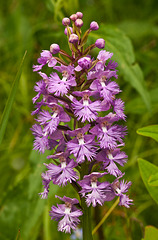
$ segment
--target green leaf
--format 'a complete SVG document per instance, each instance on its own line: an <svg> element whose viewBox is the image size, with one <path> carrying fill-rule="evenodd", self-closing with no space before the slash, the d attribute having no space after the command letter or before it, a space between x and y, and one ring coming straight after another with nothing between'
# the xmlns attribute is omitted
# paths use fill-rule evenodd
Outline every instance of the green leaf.
<svg viewBox="0 0 158 240"><path fill-rule="evenodd" d="M126 103L126 113L140 114L138 115L140 115L146 112L146 107L141 97L136 97L138 98L134 98L130 100ZM152 89L149 93L152 105L152 112L157 111L158 107L158 88L153 88L155 89Z"/></svg>
<svg viewBox="0 0 158 240"><path fill-rule="evenodd" d="M153 164L152 164L147 161L143 159L139 158L138 161L139 168L141 176L146 187L148 191L151 196L156 202L158 205L158 188L154 186L149 185L149 182L148 181L151 176L155 174L157 174L158 170L158 167Z"/></svg>
<svg viewBox="0 0 158 240"><path fill-rule="evenodd" d="M152 226L146 226L145 229L145 235L144 240L154 240L158 239L158 229Z"/></svg>
<svg viewBox="0 0 158 240"><path fill-rule="evenodd" d="M158 186L158 171L157 173L150 176L148 181L149 185L154 186Z"/></svg>
<svg viewBox="0 0 158 240"><path fill-rule="evenodd" d="M157 141L158 143L158 125L152 125L148 126L141 128L137 130L137 133L144 136L150 137Z"/></svg>
<svg viewBox="0 0 158 240"><path fill-rule="evenodd" d="M25 51L24 55L22 60L18 71L12 86L11 92L10 93L6 104L3 113L0 125L1 125L0 130L0 145L2 141L5 133L5 131L9 117L12 107L16 94L18 86L22 71L22 69L24 61L27 51Z"/></svg>
<svg viewBox="0 0 158 240"><path fill-rule="evenodd" d="M127 81L138 91L146 105L149 111L151 107L150 101L150 97L148 92L145 86L144 79L142 71L139 66L135 61L135 58L133 48L130 40L123 32L116 28L112 26L107 26L102 24L99 30L99 34L94 32L90 33L90 37L93 42L91 43L95 42L97 38L104 38L106 43L105 47L107 51L113 52L114 54L115 55L111 58L114 60L118 63L118 67L124 78Z"/></svg>

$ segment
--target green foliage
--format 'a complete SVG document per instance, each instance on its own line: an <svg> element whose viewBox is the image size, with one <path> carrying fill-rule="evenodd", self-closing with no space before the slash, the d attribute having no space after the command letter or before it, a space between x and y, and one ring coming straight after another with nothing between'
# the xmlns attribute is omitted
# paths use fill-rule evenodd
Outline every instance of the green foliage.
<svg viewBox="0 0 158 240"><path fill-rule="evenodd" d="M154 184L154 186L150 184L149 185L149 181L151 181L151 176L155 175L156 174L157 176L158 171L158 167L153 164L152 164L147 161L143 159L140 159L139 157L138 162L140 171L142 179L143 179L143 181L151 196L156 202L158 205L158 189Z"/></svg>
<svg viewBox="0 0 158 240"><path fill-rule="evenodd" d="M2 117L0 125L1 125L0 130L0 145L2 141L4 136L5 131L9 117L9 115L11 111L14 100L17 90L19 82L21 76L23 63L26 55L26 52L25 52L17 74L12 86L12 88L7 101Z"/></svg>
<svg viewBox="0 0 158 240"><path fill-rule="evenodd" d="M138 128L137 133L144 136L150 137L154 139L158 142L158 125L150 125L152 126L147 126L139 129Z"/></svg>
<svg viewBox="0 0 158 240"><path fill-rule="evenodd" d="M145 235L144 239L141 240L154 240L158 239L158 229L152 226L146 226L145 231Z"/></svg>
<svg viewBox="0 0 158 240"><path fill-rule="evenodd" d="M154 186L158 186L158 171L157 173L150 176L148 181L149 185Z"/></svg>

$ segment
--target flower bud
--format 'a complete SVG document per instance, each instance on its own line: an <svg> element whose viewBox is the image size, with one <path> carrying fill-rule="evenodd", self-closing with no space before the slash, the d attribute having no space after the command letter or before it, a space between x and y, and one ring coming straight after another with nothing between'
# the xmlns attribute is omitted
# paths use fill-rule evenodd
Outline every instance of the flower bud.
<svg viewBox="0 0 158 240"><path fill-rule="evenodd" d="M51 44L50 48L50 52L53 54L57 54L60 50L60 48L58 44Z"/></svg>
<svg viewBox="0 0 158 240"><path fill-rule="evenodd" d="M74 34L71 34L69 38L69 42L71 43L75 43L78 42L79 38L78 39L78 35Z"/></svg>
<svg viewBox="0 0 158 240"><path fill-rule="evenodd" d="M64 33L66 36L67 34L67 28L65 28ZM72 34L73 32L73 31L72 27L69 27L69 28L71 32Z"/></svg>
<svg viewBox="0 0 158 240"><path fill-rule="evenodd" d="M82 19L76 19L75 24L77 27L81 28L83 26L83 22Z"/></svg>
<svg viewBox="0 0 158 240"><path fill-rule="evenodd" d="M65 26L70 25L70 19L65 17L64 19L63 17L62 24Z"/></svg>
<svg viewBox="0 0 158 240"><path fill-rule="evenodd" d="M78 61L78 65L83 69L89 69L91 65L91 61L90 57L82 57L84 58L80 58Z"/></svg>
<svg viewBox="0 0 158 240"><path fill-rule="evenodd" d="M72 14L70 17L71 20L74 21L77 19L77 14Z"/></svg>
<svg viewBox="0 0 158 240"><path fill-rule="evenodd" d="M77 17L77 18L82 19L83 17L83 13L82 12L78 12L76 13Z"/></svg>
<svg viewBox="0 0 158 240"><path fill-rule="evenodd" d="M97 22L93 21L90 23L90 30L98 30L99 28L99 26Z"/></svg>
<svg viewBox="0 0 158 240"><path fill-rule="evenodd" d="M102 49L105 47L105 40L101 38L100 38L96 40L95 45L97 48Z"/></svg>

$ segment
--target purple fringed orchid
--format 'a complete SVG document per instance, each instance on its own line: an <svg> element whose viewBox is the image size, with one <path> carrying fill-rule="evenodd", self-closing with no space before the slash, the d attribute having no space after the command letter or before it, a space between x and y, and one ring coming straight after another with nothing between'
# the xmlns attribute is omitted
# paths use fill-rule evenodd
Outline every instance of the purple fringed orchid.
<svg viewBox="0 0 158 240"><path fill-rule="evenodd" d="M90 54L92 49L96 48L101 49L105 48L105 40L101 38L97 39L96 42L86 48L85 45L89 34L99 28L99 24L94 21L90 24L90 27L82 37L81 32L81 28L83 24L83 15L80 11L68 18L64 18L62 22L65 27L65 31L70 49L70 54L61 49L59 45L55 43L50 45L50 50L43 50L40 57L37 61L39 65L33 65L33 71L37 71L42 79L36 83L34 89L37 95L32 99L36 109L32 113L33 116L37 113L36 122L31 129L35 138L34 143L34 149L42 153L49 149L50 153L47 157L47 163L44 162L45 172L41 174L44 191L39 194L42 199L47 199L50 190L49 187L52 183L62 187L72 185L77 194L79 200L64 196L63 198L55 196L65 203L63 204L57 204L57 207L53 206L50 212L51 219L58 221L58 230L67 233L71 233L71 230L76 230L82 214L83 240L92 240L89 209L98 205L102 206L116 197L119 199L119 205L129 208L133 201L126 195L131 183L124 180L118 180L124 175L119 168L123 166L127 161L127 155L121 149L124 145L124 139L128 129L119 123L126 120L126 116L124 112L124 104L119 95L121 91L117 82L118 77L117 72L117 63L111 60L113 54L105 50L101 50L98 54L96 58ZM49 75L42 71L43 65L48 65L49 69ZM69 25L72 21L72 27ZM55 55L59 53L58 57Z"/></svg>
<svg viewBox="0 0 158 240"><path fill-rule="evenodd" d="M50 51L46 50L43 50L41 54L41 57L37 60L40 65L33 65L33 71L38 71L42 69L44 65L48 64L48 67L54 67L56 65L57 61L52 55Z"/></svg>
<svg viewBox="0 0 158 240"><path fill-rule="evenodd" d="M75 115L75 116L79 117L76 119L78 120L82 119L81 122L89 121L96 120L98 115L97 111L101 111L103 107L101 105L101 101L96 101L92 102L89 97L94 95L96 93L91 91L85 90L87 91L79 92L80 91L73 92L74 95L83 98L79 101L78 102L75 98L73 101L72 107L73 107Z"/></svg>
<svg viewBox="0 0 158 240"><path fill-rule="evenodd" d="M67 143L67 147L71 154L73 154L76 158L77 163L81 163L85 161L86 157L88 161L91 161L96 155L95 151L96 151L97 148L95 146L94 135L84 135L88 130L90 126L91 125L86 125L86 126L80 129L77 129L73 131L69 131L69 135L71 136L75 136L75 138L71 140Z"/></svg>
<svg viewBox="0 0 158 240"><path fill-rule="evenodd" d="M76 181L78 178L77 173L72 169L74 168L78 165L76 164L78 163L74 162L74 159L69 159L68 157L68 153L62 153L62 152L55 155L52 155L47 157L48 159L52 158L53 159L59 159L60 163L59 165L56 165L52 163L46 164L44 165L46 166L48 170L46 172L49 177L50 175L50 177L54 184L56 184L60 186L63 185L64 187L67 183L68 182L72 183L72 181Z"/></svg>
<svg viewBox="0 0 158 240"><path fill-rule="evenodd" d="M104 182L100 183L97 179L105 175L106 173L107 172L103 173L94 172L92 173L84 176L83 180L81 180L78 182L82 189L80 192L84 198L86 195L86 200L87 206L90 206L91 202L93 207L96 207L97 203L101 205L106 201L108 201L112 200L115 196L112 191L110 187L110 183L108 182Z"/></svg>
<svg viewBox="0 0 158 240"><path fill-rule="evenodd" d="M53 206L52 207L50 213L51 219L56 219L54 220L59 221L58 226L58 230L67 233L71 233L71 229L75 230L80 221L79 218L82 214L83 214L81 210L78 209L74 206L80 202L78 200L74 198L72 199L64 196L63 198L56 196L57 197L62 201L66 203L64 204L57 204L57 207Z"/></svg>
<svg viewBox="0 0 158 240"><path fill-rule="evenodd" d="M57 73L52 73L54 74L50 74L50 76L48 84L48 89L49 93L54 93L55 96L60 96L60 95L62 96L68 93L68 89L69 90L71 86L76 86L76 82L74 77L73 76L69 77L68 78L67 73L63 74L63 75L62 79L60 79Z"/></svg>
<svg viewBox="0 0 158 240"><path fill-rule="evenodd" d="M111 185L114 191L116 196L119 196L119 205L121 206L125 206L127 208L131 207L129 206L133 204L133 200L132 199L128 199L130 198L125 194L128 190L132 183L130 182L129 182L122 180L119 182L119 178L123 176L121 174L121 176L114 180L114 181Z"/></svg>

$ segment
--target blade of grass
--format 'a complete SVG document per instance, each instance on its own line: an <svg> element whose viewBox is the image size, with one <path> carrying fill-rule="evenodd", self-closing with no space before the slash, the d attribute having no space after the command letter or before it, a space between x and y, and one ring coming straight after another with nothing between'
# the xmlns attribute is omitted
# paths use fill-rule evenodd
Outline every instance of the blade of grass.
<svg viewBox="0 0 158 240"><path fill-rule="evenodd" d="M112 206L104 216L94 229L93 228L92 235L94 235L96 233L99 228L104 222L115 208L118 204L119 202L119 197L114 203Z"/></svg>
<svg viewBox="0 0 158 240"><path fill-rule="evenodd" d="M5 106L1 120L0 127L0 143L1 145L4 136L7 124L12 107L16 94L18 86L22 71L22 67L23 67L24 60L26 56L27 51L25 51L24 55L20 64L19 69L15 78L14 82L13 82L11 90L6 104Z"/></svg>

